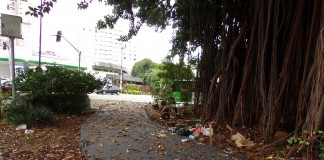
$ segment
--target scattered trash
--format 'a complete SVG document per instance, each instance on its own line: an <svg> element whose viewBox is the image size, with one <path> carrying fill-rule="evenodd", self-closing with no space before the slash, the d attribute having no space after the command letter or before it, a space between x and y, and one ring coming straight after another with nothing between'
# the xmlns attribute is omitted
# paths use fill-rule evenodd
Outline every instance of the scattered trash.
<svg viewBox="0 0 324 160"><path fill-rule="evenodd" d="M177 133L174 131L178 128L176 127L170 127L169 126L168 131L172 133Z"/></svg>
<svg viewBox="0 0 324 160"><path fill-rule="evenodd" d="M187 138L192 139L194 139L192 140L196 139L196 137L192 135L188 135L190 136Z"/></svg>
<svg viewBox="0 0 324 160"><path fill-rule="evenodd" d="M178 134L182 136L188 136L192 133L190 131L182 128Z"/></svg>
<svg viewBox="0 0 324 160"><path fill-rule="evenodd" d="M242 134L238 133L235 133L237 134L231 136L231 140L235 141L236 146L239 147L246 146L251 147L255 145L253 142L248 139L245 138Z"/></svg>
<svg viewBox="0 0 324 160"><path fill-rule="evenodd" d="M201 131L203 132L201 133L205 136L209 136L208 137L213 135L213 128L205 128L203 127Z"/></svg>
<svg viewBox="0 0 324 160"><path fill-rule="evenodd" d="M22 124L18 126L17 125L16 130L23 130L27 129L27 125L26 124Z"/></svg>
<svg viewBox="0 0 324 160"><path fill-rule="evenodd" d="M25 134L33 134L34 132L34 130L25 129Z"/></svg>
<svg viewBox="0 0 324 160"><path fill-rule="evenodd" d="M161 138L167 137L167 135L163 133L161 133L157 136Z"/></svg>
<svg viewBox="0 0 324 160"><path fill-rule="evenodd" d="M227 154L233 154L233 152L232 151L228 151L224 149L223 151Z"/></svg>
<svg viewBox="0 0 324 160"><path fill-rule="evenodd" d="M209 142L209 139L206 137L202 137L198 139L200 142L205 143Z"/></svg>
<svg viewBox="0 0 324 160"><path fill-rule="evenodd" d="M191 135L191 132L188 130L184 128L174 127L170 127L168 130L169 132L178 134L179 135L183 136L187 136Z"/></svg>
<svg viewBox="0 0 324 160"><path fill-rule="evenodd" d="M187 142L191 140L189 138L185 138L180 141L185 142Z"/></svg>
<svg viewBox="0 0 324 160"><path fill-rule="evenodd" d="M190 129L190 132L192 132L192 135L196 137L199 137L201 135L202 131L201 130L202 126L201 125L197 125L196 123L196 127L192 129Z"/></svg>

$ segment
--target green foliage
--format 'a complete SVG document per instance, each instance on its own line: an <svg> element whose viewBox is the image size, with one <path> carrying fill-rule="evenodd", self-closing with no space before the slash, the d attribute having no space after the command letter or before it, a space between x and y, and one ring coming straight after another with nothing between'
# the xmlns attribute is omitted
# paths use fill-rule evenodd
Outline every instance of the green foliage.
<svg viewBox="0 0 324 160"><path fill-rule="evenodd" d="M140 86L135 84L127 84L127 85L124 89L124 93L127 94L138 94L136 95L141 94L142 94L142 91L140 90Z"/></svg>
<svg viewBox="0 0 324 160"><path fill-rule="evenodd" d="M302 144L309 145L309 142L303 141L303 139L298 137L292 136L294 137L290 137L287 141L288 142L288 146L291 146L295 144Z"/></svg>
<svg viewBox="0 0 324 160"><path fill-rule="evenodd" d="M151 60L147 58L144 59L135 63L132 69L131 74L131 75L135 77L139 77L143 79L144 83L147 84L147 82L148 76L151 71L151 69L153 69L156 65L156 63L155 63Z"/></svg>
<svg viewBox="0 0 324 160"><path fill-rule="evenodd" d="M164 87L158 88L159 87L153 88L152 93L152 97L153 95L154 99L160 99L165 101L168 102L172 95L172 90L171 86L167 85L162 86Z"/></svg>
<svg viewBox="0 0 324 160"><path fill-rule="evenodd" d="M52 113L51 110L45 107L37 107L30 109L25 108L20 106L10 106L5 108L5 120L9 123L13 125L28 124L26 125L35 124L51 124L52 122L52 116L51 118Z"/></svg>
<svg viewBox="0 0 324 160"><path fill-rule="evenodd" d="M36 106L46 106L51 108L54 112L73 113L71 112L79 113L88 106L87 101L87 94L92 92L96 89L101 87L102 83L100 80L96 80L93 75L78 71L74 70L67 69L59 66L48 66L45 71L38 67L34 70L28 69L24 72L20 72L17 77L17 82L19 82L20 90L28 93L28 98L31 103Z"/></svg>
<svg viewBox="0 0 324 160"><path fill-rule="evenodd" d="M319 143L319 158L320 160L324 160L324 131L317 131L313 133L320 136L319 141L320 145Z"/></svg>
<svg viewBox="0 0 324 160"><path fill-rule="evenodd" d="M138 95L142 94L142 92L138 90L125 90L125 94L134 94Z"/></svg>
<svg viewBox="0 0 324 160"><path fill-rule="evenodd" d="M156 67L151 69L147 77L147 84L154 88L160 87L161 82L161 78L158 75L161 70L157 68L159 68L158 66L161 64L157 64Z"/></svg>
<svg viewBox="0 0 324 160"><path fill-rule="evenodd" d="M42 105L45 105L52 109L53 112L57 113L72 114L76 114L84 112L88 110L89 107L90 109L90 101L87 95L69 95L71 94L62 95L50 94L46 96L48 97L41 97L45 99L44 100L40 100Z"/></svg>
<svg viewBox="0 0 324 160"><path fill-rule="evenodd" d="M324 131L319 131L321 130L314 132L313 131L313 135L319 135L319 144L318 149L319 147L319 158L320 160L324 160ZM290 137L287 141L288 143L288 147L290 147L295 144L301 144L307 146L311 145L309 144L311 143L299 137L292 136L294 137ZM307 133L305 130L304 133Z"/></svg>
<svg viewBox="0 0 324 160"><path fill-rule="evenodd" d="M139 86L135 84L127 84L127 89L130 90L140 90Z"/></svg>
<svg viewBox="0 0 324 160"><path fill-rule="evenodd" d="M13 94L10 92L1 92L0 95L0 99L7 99Z"/></svg>
<svg viewBox="0 0 324 160"><path fill-rule="evenodd" d="M100 80L96 80L94 76L88 73L80 72L81 71L72 70L58 66L48 66L45 71L38 67L34 70L29 69L25 72L20 72L18 75L18 79L20 83L20 89L31 94L30 96L37 96L45 94L65 94L84 95L93 92L94 89L98 88L102 85Z"/></svg>
<svg viewBox="0 0 324 160"><path fill-rule="evenodd" d="M183 99L190 99L191 97L191 92L193 88L192 82L194 78L194 74L191 69L191 67L186 65L182 62L176 64L169 62L163 62L162 64L157 66L158 71L156 71L157 79L159 79L160 80L155 82L159 82L159 84L155 83L153 87L153 96L157 99L162 99L166 101L168 101L172 96L172 92L176 91L180 91Z"/></svg>

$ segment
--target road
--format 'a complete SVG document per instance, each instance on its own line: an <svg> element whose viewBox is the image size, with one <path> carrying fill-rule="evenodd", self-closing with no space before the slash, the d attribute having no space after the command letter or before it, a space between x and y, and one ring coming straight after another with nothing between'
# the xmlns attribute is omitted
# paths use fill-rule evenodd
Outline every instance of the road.
<svg viewBox="0 0 324 160"><path fill-rule="evenodd" d="M90 99L103 100L112 100L121 101L138 102L153 102L153 98L152 95L132 95L128 94L112 95L108 94L104 95L100 94L93 93L89 94L88 94Z"/></svg>

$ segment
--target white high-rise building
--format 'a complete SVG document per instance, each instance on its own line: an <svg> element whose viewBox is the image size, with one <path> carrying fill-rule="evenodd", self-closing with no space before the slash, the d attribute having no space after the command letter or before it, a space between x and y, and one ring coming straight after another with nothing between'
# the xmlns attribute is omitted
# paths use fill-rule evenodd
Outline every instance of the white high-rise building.
<svg viewBox="0 0 324 160"><path fill-rule="evenodd" d="M126 34L126 32L121 30L115 29L108 29L100 30L93 28L83 28L79 36L80 49L82 53L81 59L87 64L87 66L91 65L97 70L108 72L117 73L119 74L121 65L123 68L124 72L130 71L135 62L137 61L136 56L136 50L134 46L131 42L124 42L117 40L122 36Z"/></svg>

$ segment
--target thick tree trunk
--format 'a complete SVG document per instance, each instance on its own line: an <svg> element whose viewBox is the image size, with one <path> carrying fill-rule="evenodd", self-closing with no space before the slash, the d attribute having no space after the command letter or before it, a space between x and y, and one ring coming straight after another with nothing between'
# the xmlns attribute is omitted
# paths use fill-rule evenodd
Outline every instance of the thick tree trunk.
<svg viewBox="0 0 324 160"><path fill-rule="evenodd" d="M203 88L202 103L199 109L199 114L205 120L213 120L232 124L237 127L246 126L258 128L266 141L270 139L278 129L280 122L296 122L295 135L302 129L309 131L323 130L324 98L324 53L323 34L321 30L324 25L324 9L322 0L309 1L305 0L271 0L267 1L259 0L250 1L246 0L235 1L231 0L223 0L221 13L223 18L221 22L223 29L219 35L222 42L215 51L205 47L213 43L202 41L203 51L202 59L199 64L202 81L204 85L210 89ZM211 75L207 74L214 63L209 59L214 54L222 54L221 70ZM232 6L238 6L245 9L233 10ZM208 22L203 25L209 25L205 28L212 28ZM218 84L217 77L220 80ZM311 136L311 134L303 137Z"/></svg>

